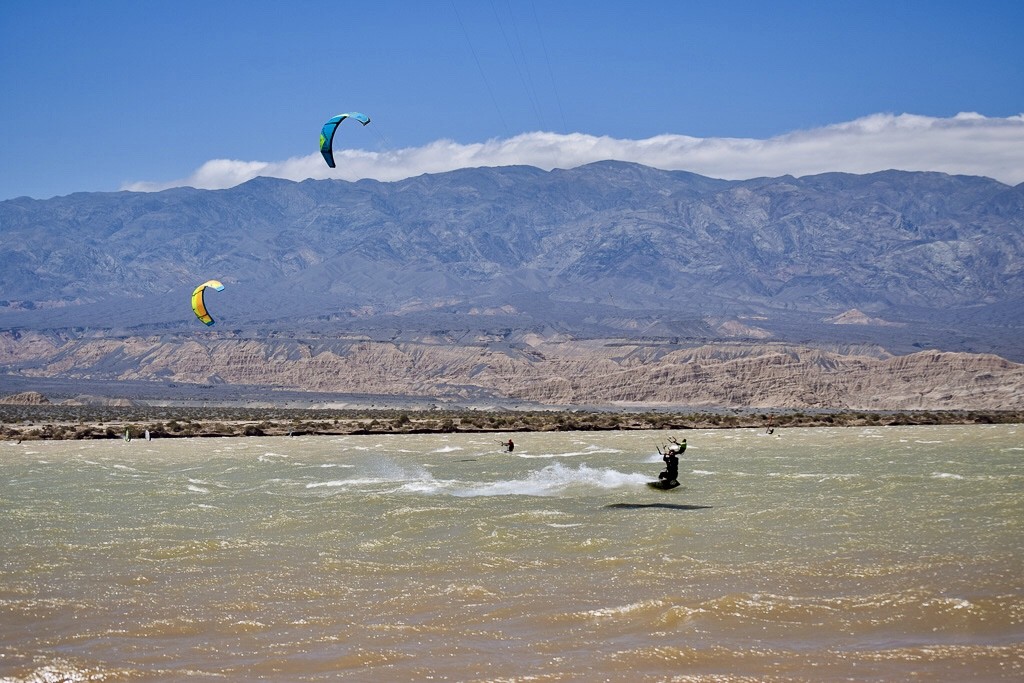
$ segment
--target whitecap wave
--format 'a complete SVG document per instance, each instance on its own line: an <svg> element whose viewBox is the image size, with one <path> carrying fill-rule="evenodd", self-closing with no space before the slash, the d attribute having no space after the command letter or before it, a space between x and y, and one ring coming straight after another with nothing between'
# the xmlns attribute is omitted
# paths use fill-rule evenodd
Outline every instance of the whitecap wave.
<svg viewBox="0 0 1024 683"><path fill-rule="evenodd" d="M457 488L450 491L451 495L462 497L497 496L508 495L543 496L556 495L571 487L585 487L591 489L607 490L643 484L649 480L648 476L641 474L624 473L610 468L593 468L583 464L575 468L566 467L560 463L556 463L537 471L531 472L519 479L492 482L468 487Z"/></svg>
<svg viewBox="0 0 1024 683"><path fill-rule="evenodd" d="M267 452L257 457L259 462L270 462L277 458L287 458L290 457L286 454L282 454L271 452Z"/></svg>
<svg viewBox="0 0 1024 683"><path fill-rule="evenodd" d="M336 480L321 482L313 482L305 484L305 488L310 489L321 488L325 487L332 488L379 484L385 481L379 478L353 478L351 479Z"/></svg>
<svg viewBox="0 0 1024 683"><path fill-rule="evenodd" d="M346 464L338 466L358 470L353 477L335 480L306 483L305 488L310 489L327 487L332 488L360 486L370 486L400 482L432 481L433 477L424 467L412 466L401 466L390 460L384 459L360 465Z"/></svg>

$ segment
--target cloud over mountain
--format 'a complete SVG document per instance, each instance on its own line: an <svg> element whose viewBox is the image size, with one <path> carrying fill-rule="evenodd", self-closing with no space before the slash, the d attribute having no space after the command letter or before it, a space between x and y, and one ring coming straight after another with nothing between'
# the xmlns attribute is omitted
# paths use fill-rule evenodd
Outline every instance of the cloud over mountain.
<svg viewBox="0 0 1024 683"><path fill-rule="evenodd" d="M346 180L371 179L390 181L462 168L525 165L546 169L572 168L600 160L630 161L665 170L685 170L716 178L737 179L788 174L798 176L834 171L865 173L891 169L985 176L1013 185L1024 182L1024 114L1003 118L987 117L974 113L961 113L947 119L908 114L876 114L851 121L764 139L741 138L704 138L667 134L636 141L584 134L526 133L511 138L468 144L442 139L423 146L383 151L337 149L338 169L327 168L318 152L275 162L216 159L206 162L188 177L169 181L141 181L124 184L122 190L155 191L184 185L204 189L225 189L262 175L292 180L337 178Z"/></svg>

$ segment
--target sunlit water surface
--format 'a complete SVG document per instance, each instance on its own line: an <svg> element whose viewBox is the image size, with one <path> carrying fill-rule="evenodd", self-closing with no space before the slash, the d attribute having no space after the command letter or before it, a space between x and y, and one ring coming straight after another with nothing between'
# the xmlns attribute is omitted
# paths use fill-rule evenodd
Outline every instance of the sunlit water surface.
<svg viewBox="0 0 1024 683"><path fill-rule="evenodd" d="M519 434L515 454L499 452L500 435L431 435L0 443L0 681L264 680L269 681L563 681L1022 680L1024 664L1024 426L1001 426L793 429L768 436L757 430L691 431L679 471L684 486L666 493L645 487L661 468L656 449L669 433L619 432Z"/></svg>

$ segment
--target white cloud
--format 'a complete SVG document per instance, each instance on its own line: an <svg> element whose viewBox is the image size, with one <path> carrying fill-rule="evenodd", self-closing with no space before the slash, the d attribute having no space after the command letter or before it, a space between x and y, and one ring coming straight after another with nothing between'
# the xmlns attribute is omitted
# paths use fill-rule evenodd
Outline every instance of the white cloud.
<svg viewBox="0 0 1024 683"><path fill-rule="evenodd" d="M507 139L495 139L480 143L464 144L442 139L420 147L381 152L336 150L337 169L328 169L319 152L278 162L266 162L217 159L208 161L187 178L168 182L134 182L121 188L136 191L152 191L182 186L210 189L228 188L261 175L294 180L335 178L349 180L367 178L388 181L468 167L526 165L545 169L570 168L596 161L613 159L634 162L667 170L684 170L717 178L734 179L791 174L797 176L834 171L866 173L890 169L987 176L1011 185L1024 182L1024 114L1003 118L990 118L974 113L962 113L948 119L906 114L876 114L852 121L763 139L735 138L698 138L679 135L662 135L642 140L628 140L582 134L526 133Z"/></svg>

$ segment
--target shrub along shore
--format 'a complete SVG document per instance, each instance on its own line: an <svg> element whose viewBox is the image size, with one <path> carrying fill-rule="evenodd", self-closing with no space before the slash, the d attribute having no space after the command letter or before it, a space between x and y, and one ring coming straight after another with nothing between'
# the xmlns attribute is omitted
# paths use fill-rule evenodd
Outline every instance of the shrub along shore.
<svg viewBox="0 0 1024 683"><path fill-rule="evenodd" d="M441 433L487 433L616 430L665 430L750 428L839 427L912 425L1024 423L1024 411L937 411L783 410L649 411L545 410L532 411L352 409L201 407L128 407L33 405L0 405L0 440L112 439L141 438L147 432L155 438Z"/></svg>

